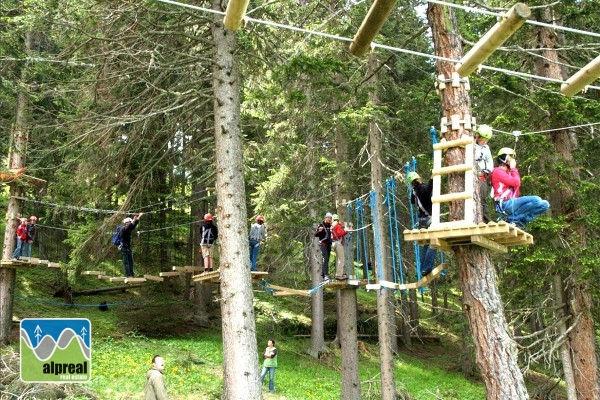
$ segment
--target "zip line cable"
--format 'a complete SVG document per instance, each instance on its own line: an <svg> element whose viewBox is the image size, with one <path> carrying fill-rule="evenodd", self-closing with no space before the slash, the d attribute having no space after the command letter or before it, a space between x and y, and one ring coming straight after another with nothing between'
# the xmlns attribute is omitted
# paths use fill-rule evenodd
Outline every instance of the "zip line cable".
<svg viewBox="0 0 600 400"><path fill-rule="evenodd" d="M271 26L289 30L346 42L353 42L353 38L349 38L317 31L296 27L289 25L247 17L243 18L249 22ZM371 42L372 48L376 48L423 57L436 60L457 63L461 60L452 59L405 49ZM567 82L563 80L550 78L509 70L488 66L481 64L479 68L503 73L507 75L517 76L558 83L562 84ZM225 12L205 8L191 5L171 0L155 0L164 3L188 8L209 13L221 15L225 15ZM589 85L585 88L590 89L600 90L600 86L595 86ZM495 15L498 13L492 13Z"/></svg>
<svg viewBox="0 0 600 400"><path fill-rule="evenodd" d="M508 132L493 128L492 130L503 134L515 136L520 136L538 134L542 134L547 133L564 130L569 130L583 127L587 127L591 126L600 125L600 122L593 123L583 124L566 127L549 129L545 130L530 132L522 132L518 131Z"/></svg>

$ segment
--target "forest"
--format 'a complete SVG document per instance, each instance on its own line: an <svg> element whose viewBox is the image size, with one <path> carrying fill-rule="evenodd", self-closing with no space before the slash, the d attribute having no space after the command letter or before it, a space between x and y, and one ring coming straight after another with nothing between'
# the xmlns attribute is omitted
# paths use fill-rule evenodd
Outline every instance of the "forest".
<svg viewBox="0 0 600 400"><path fill-rule="evenodd" d="M250 0L239 27L223 26L228 1L114 0L3 0L0 6L0 140L2 153L0 205L5 209L3 263L0 273L0 344L13 343L21 271L11 265L19 217L38 217L33 257L60 265L53 291L85 289L89 270L115 277L124 276L119 251L109 242L117 224L143 213L132 239L136 277L187 270L157 285L143 284L138 290L165 292L188 306L195 324L217 324L222 334L223 378L220 399L262 399L257 358L257 300L271 284L305 292L321 283L321 255L313 231L327 212L336 213L355 228L352 240L366 243L349 251L349 267L371 283L382 281L411 282L420 279L416 243L384 237L396 225L401 232L413 228L417 209L411 204L406 175L411 167L427 180L435 174L434 143L471 136L477 123L492 126L491 151L512 148L520 166L522 195L537 195L550 202L550 210L525 227L534 244L511 247L504 253L469 244L444 249L444 277L427 285L428 313L441 319L448 293L460 294L459 368L465 376L479 376L488 399L537 398L524 383L529 371L540 371L557 382L569 400L599 398L597 363L598 275L599 167L595 166L600 109L598 80L569 96L560 91L562 84L600 55L600 2L587 0L532 1L523 6L531 12L521 27L466 77L452 77L458 62L516 3L493 0L475 2L364 0L280 2L269 0ZM340 399L368 398L359 370L360 303L363 289L317 290L304 300L304 316L312 321L301 333L311 336L305 353L318 360L334 348L340 349ZM404 398L394 371L398 366L398 346L411 347L417 334L424 335L418 309L424 290L376 290L373 301L380 369L378 398ZM206 213L212 214L219 229L215 262L220 284L208 284L193 277L201 271L200 228ZM248 242L249 227L260 214L265 219L269 237L261 244L258 267L269 275L261 282L251 276ZM357 55L355 34L380 7L388 11L372 41ZM472 213L460 201L452 201L440 210L447 220ZM442 153L444 167L464 163L465 152L452 148ZM456 172L442 182L455 194L470 186ZM334 325L326 325L328 311L337 315ZM368 200L366 221L357 217ZM481 222L480 207L475 206L475 223ZM323 306L334 295L333 311ZM475 191L475 203L487 195ZM324 341L333 332L334 343Z"/></svg>

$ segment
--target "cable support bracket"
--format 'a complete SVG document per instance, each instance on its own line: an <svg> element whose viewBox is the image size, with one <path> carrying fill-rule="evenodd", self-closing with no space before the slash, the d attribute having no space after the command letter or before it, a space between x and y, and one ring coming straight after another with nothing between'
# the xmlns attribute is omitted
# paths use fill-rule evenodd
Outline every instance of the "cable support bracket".
<svg viewBox="0 0 600 400"><path fill-rule="evenodd" d="M442 90L446 89L446 84L451 83L451 86L458 88L461 84L465 84L464 85L465 90L470 90L470 83L468 77L461 77L457 72L453 72L451 78L447 78L442 74L438 75L437 79L434 85L436 89L437 94L440 95Z"/></svg>
<svg viewBox="0 0 600 400"><path fill-rule="evenodd" d="M441 117L440 129L441 133L444 134L448 131L448 126L452 130L457 130L461 129L461 125L466 130L472 130L476 125L476 118L469 115L470 114L465 114L464 118L462 118L457 114L450 116L450 123L447 117Z"/></svg>

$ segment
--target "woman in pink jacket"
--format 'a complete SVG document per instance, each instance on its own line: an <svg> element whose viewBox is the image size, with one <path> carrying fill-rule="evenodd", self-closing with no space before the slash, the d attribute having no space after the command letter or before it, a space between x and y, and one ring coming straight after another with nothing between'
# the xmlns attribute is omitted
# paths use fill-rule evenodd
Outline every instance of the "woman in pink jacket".
<svg viewBox="0 0 600 400"><path fill-rule="evenodd" d="M498 212L506 216L506 221L510 223L514 223L517 227L522 228L540 214L543 214L549 207L548 201L542 199L538 196L520 196L521 179L516 164L515 154L513 150L509 148L502 148L498 153L497 158L498 166L491 172L490 179L492 184L494 201Z"/></svg>

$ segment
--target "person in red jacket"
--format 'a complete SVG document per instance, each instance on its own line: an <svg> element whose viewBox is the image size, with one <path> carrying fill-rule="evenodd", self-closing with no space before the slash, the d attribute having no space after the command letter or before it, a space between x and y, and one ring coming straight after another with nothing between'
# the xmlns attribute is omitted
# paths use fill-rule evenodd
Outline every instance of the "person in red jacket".
<svg viewBox="0 0 600 400"><path fill-rule="evenodd" d="M16 231L17 241L16 247L12 257L13 261L19 259L22 255L23 247L24 243L26 243L28 239L27 226L27 218L20 218L19 220L20 224L18 226Z"/></svg>
<svg viewBox="0 0 600 400"><path fill-rule="evenodd" d="M497 211L506 217L506 222L515 224L517 227L522 228L540 214L543 214L549 207L548 201L542 199L538 196L520 196L520 192L521 180L519 172L516 166L515 152L509 148L503 148L498 152L497 159L498 166L492 172L490 176L493 190L493 196Z"/></svg>
<svg viewBox="0 0 600 400"><path fill-rule="evenodd" d="M332 217L333 222L331 226L332 245L332 249L336 255L336 269L335 276L336 280L346 280L348 275L344 273L344 266L346 262L346 258L345 237L348 233L345 227L340 223L338 214L334 214Z"/></svg>

